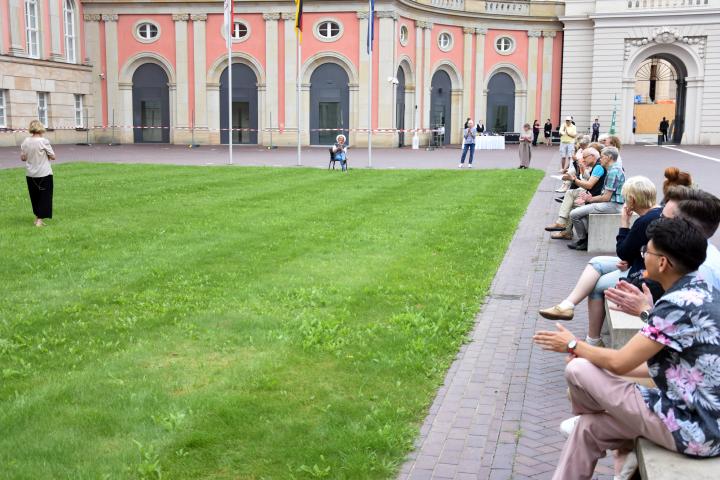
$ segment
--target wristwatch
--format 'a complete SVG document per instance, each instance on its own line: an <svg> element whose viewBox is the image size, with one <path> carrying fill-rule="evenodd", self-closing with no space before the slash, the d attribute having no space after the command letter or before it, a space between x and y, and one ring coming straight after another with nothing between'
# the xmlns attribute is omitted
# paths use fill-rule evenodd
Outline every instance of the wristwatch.
<svg viewBox="0 0 720 480"><path fill-rule="evenodd" d="M575 350L577 346L577 340L578 339L574 338L570 340L570 341L567 345L567 352L573 355L575 354Z"/></svg>
<svg viewBox="0 0 720 480"><path fill-rule="evenodd" d="M640 313L640 318L643 322L647 323L647 322L649 318L650 312L649 310L645 310Z"/></svg>

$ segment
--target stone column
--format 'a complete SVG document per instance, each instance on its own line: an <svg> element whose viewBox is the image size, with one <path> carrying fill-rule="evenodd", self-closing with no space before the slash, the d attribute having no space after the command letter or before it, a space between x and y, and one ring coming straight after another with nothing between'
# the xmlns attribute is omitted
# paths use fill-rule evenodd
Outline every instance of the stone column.
<svg viewBox="0 0 720 480"><path fill-rule="evenodd" d="M191 139L191 133L186 129L190 126L189 115L189 69L187 23L189 19L189 14L172 14L175 30L176 80L176 90L175 123L171 125L171 143L188 143Z"/></svg>
<svg viewBox="0 0 720 480"><path fill-rule="evenodd" d="M358 39L359 47L358 89L358 119L357 128L366 129L371 127L368 123L368 116L370 111L371 101L369 97L369 78L371 66L370 59L367 48L368 11L357 12L357 17L359 21L359 37ZM357 146L362 146L367 147L367 135L363 132L357 132L353 137L353 144Z"/></svg>
<svg viewBox="0 0 720 480"><path fill-rule="evenodd" d="M284 128L288 131L297 131L297 110L298 106L297 83L297 42L294 28L295 20L295 13L282 13L282 18L284 21L285 43L285 58L279 60L285 62L285 104L279 107L285 109L285 123ZM296 145L296 140L295 133L287 135L286 142L289 145Z"/></svg>
<svg viewBox="0 0 720 480"><path fill-rule="evenodd" d="M518 132L525 122L532 123L536 118L537 94L538 74L537 76L538 64L538 44L541 33L540 31L528 31L529 42L528 55L528 64L527 117L521 121L521 125L515 126Z"/></svg>
<svg viewBox="0 0 720 480"><path fill-rule="evenodd" d="M9 0L9 19L11 39L11 43L9 49L9 55L20 55L24 52L23 45L23 40L24 36L20 30L20 19L24 18L22 0Z"/></svg>
<svg viewBox="0 0 720 480"><path fill-rule="evenodd" d="M375 13L379 18L379 35L378 48L373 54L379 56L378 69L376 73L377 83L377 92L373 92L378 99L378 128L383 129L395 128L393 123L395 106L393 102L393 91L395 86L386 80L395 76L394 44L395 40L394 36L396 13L388 11L379 11ZM397 144L393 135L384 134L375 136L372 142L378 146L389 147Z"/></svg>
<svg viewBox="0 0 720 480"><path fill-rule="evenodd" d="M472 116L472 81L473 77L472 66L473 58L472 54L473 48L473 36L475 32L475 28L463 27L464 39L463 70L463 96L462 103L463 119L467 116Z"/></svg>
<svg viewBox="0 0 720 480"><path fill-rule="evenodd" d="M84 27L86 47L86 53L92 60L92 78L91 89L92 97L91 101L86 102L86 109L90 110L87 106L92 105L92 115L89 115L87 127L97 126L102 124L102 82L101 77L102 73L102 64L100 58L100 34L99 23L102 17L98 14L84 14Z"/></svg>
<svg viewBox="0 0 720 480"><path fill-rule="evenodd" d="M543 67L542 90L542 112L540 121L543 125L546 119L551 118L552 108L552 80L554 41L556 35L556 31L544 31L543 36L544 40L543 45Z"/></svg>
<svg viewBox="0 0 720 480"><path fill-rule="evenodd" d="M423 118L422 120L424 108L423 104L425 87L424 80L424 71L427 67L423 65L423 26L424 22L416 21L415 36L415 43L416 47L415 58L415 89L414 102L412 106L414 118L414 124L416 128L424 128Z"/></svg>
<svg viewBox="0 0 720 480"><path fill-rule="evenodd" d="M191 14L190 19L193 23L194 61L194 72L193 72L195 91L194 114L195 138L195 142L205 144L209 143L208 133L207 92L206 51L206 26L207 14ZM192 112L190 118L192 122Z"/></svg>
<svg viewBox="0 0 720 480"><path fill-rule="evenodd" d="M423 111L422 115L424 128L430 127L431 95L431 87L432 73L431 56L432 28L433 24L430 22L418 22L421 23L424 30L423 40L422 38L423 46L423 90L422 94L424 99L423 104Z"/></svg>
<svg viewBox="0 0 720 480"><path fill-rule="evenodd" d="M688 78L686 88L685 120L684 127L684 143L692 145L699 144L702 140L701 120L703 111L704 85L704 77L697 78ZM624 125L620 125L621 130ZM630 126L630 132L632 127Z"/></svg>
<svg viewBox="0 0 720 480"><path fill-rule="evenodd" d="M208 135L209 144L220 144L220 83L206 83L207 107Z"/></svg>
<svg viewBox="0 0 720 480"><path fill-rule="evenodd" d="M482 121L485 125L487 108L486 104L487 96L483 93L485 89L484 58L485 43L487 31L486 27L476 28L476 57L475 80L475 121Z"/></svg>
<svg viewBox="0 0 720 480"><path fill-rule="evenodd" d="M451 117L452 127L450 132L446 131L446 135L449 134L453 144L462 143L463 133L463 121L467 118L462 109L463 103L463 91L458 89L451 89Z"/></svg>
<svg viewBox="0 0 720 480"><path fill-rule="evenodd" d="M132 125L132 100L130 95L130 103L129 108L123 109L123 104L120 100L119 83L118 46L117 24L118 18L118 14L103 14L101 18L104 23L105 29L106 65L105 80L107 100L108 124L112 126L114 116L114 124L128 126ZM133 133L132 129L127 128L115 130L122 133L118 138L116 135L116 141L120 140L124 143L132 143L133 139Z"/></svg>
<svg viewBox="0 0 720 480"><path fill-rule="evenodd" d="M280 18L280 13L264 13L263 17L265 21L266 39L265 38L266 56L266 99L265 103L260 105L258 109L264 109L265 113L264 118L264 124L259 126L262 130L261 135L257 136L260 144L269 144L270 132L266 129L278 127L279 109L279 97L278 93L279 85L278 79L279 73L279 59L278 44L279 40L278 29L278 21Z"/></svg>
<svg viewBox="0 0 720 480"><path fill-rule="evenodd" d="M49 56L50 60L61 61L66 60L67 56L67 51L64 55L61 53L64 47L64 38L61 33L61 22L64 22L64 18L63 11L60 4L57 0L49 0L49 14L51 42L51 48ZM79 58L80 52L79 51L78 56ZM78 38L76 42L80 39Z"/></svg>

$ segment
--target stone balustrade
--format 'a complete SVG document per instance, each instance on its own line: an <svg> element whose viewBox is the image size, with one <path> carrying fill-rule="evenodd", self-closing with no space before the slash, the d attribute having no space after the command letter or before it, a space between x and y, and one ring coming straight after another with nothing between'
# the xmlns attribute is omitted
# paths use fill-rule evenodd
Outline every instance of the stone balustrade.
<svg viewBox="0 0 720 480"><path fill-rule="evenodd" d="M506 1L502 2L486 1L485 4L485 12L487 13L507 15L528 15L530 10L530 1Z"/></svg>
<svg viewBox="0 0 720 480"><path fill-rule="evenodd" d="M431 0L431 5L442 8L456 10L465 10L465 0Z"/></svg>
<svg viewBox="0 0 720 480"><path fill-rule="evenodd" d="M686 8L691 8L693 7L698 8L712 6L711 3L716 3L716 1L704 0L627 0L627 8L634 10L656 9L665 8L669 9Z"/></svg>

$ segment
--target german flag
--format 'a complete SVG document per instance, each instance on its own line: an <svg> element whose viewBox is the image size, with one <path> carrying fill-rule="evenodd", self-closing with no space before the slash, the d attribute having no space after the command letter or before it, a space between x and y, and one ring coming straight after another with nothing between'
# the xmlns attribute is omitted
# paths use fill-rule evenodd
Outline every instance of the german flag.
<svg viewBox="0 0 720 480"><path fill-rule="evenodd" d="M302 20L303 10L303 0L295 0L296 6L296 11L295 28L296 34L298 38L299 43L303 42L302 41L302 30L303 24Z"/></svg>

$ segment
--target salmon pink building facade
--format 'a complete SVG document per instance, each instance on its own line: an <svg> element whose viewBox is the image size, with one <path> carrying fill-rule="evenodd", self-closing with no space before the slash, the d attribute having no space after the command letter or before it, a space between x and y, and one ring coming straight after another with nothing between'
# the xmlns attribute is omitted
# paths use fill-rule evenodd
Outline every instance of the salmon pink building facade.
<svg viewBox="0 0 720 480"><path fill-rule="evenodd" d="M393 0L375 2L373 55L367 54L368 1L304 1L302 56L298 55L294 1L236 1L232 30L232 87L228 80L228 60L222 1L156 1L0 0L0 93L0 127L9 131L0 135L0 144L15 144L23 135L9 133L43 114L53 142L76 142L88 136L93 142L205 144L227 143L295 145L299 127L303 145L327 145L343 130L352 145L365 145L368 128L379 129L373 144L391 146L411 143L413 129L423 129L423 142L429 130L444 126L446 142L460 143L464 119L471 117L497 132L519 131L524 123L550 118L557 125L560 113L563 26L558 19L564 11L564 3L551 1Z"/></svg>

